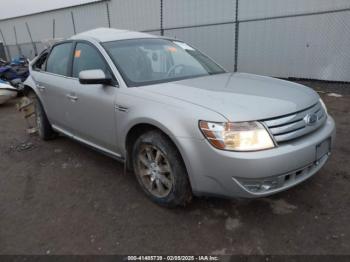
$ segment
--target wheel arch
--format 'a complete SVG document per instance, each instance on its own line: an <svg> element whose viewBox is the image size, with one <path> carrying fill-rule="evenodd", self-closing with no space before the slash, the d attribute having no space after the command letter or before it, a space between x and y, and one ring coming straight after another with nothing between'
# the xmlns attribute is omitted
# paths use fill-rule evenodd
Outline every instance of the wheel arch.
<svg viewBox="0 0 350 262"><path fill-rule="evenodd" d="M185 166L188 176L191 187L192 187L194 181L191 178L190 167L182 148L181 145L174 135L165 127L159 123L149 122L143 121L138 123L133 124L128 130L125 137L125 150L126 166L128 170L133 170L132 161L132 146L136 141L138 137L147 132L153 130L158 131L165 135L168 139L174 146L177 150L181 159Z"/></svg>
<svg viewBox="0 0 350 262"><path fill-rule="evenodd" d="M36 96L38 100L41 104L45 112L46 113L47 113L46 110L42 95L39 91L36 86L35 80L30 76L29 76L24 83L24 87L23 92L26 97L30 92L33 92Z"/></svg>
<svg viewBox="0 0 350 262"><path fill-rule="evenodd" d="M171 133L171 132L164 127L154 123L150 122L143 121L141 122L135 123L130 127L126 133L125 138L125 143L124 148L125 146L126 157L128 165L128 168L132 166L129 166L131 157L131 150L133 145L136 141L138 137L147 132L154 130L154 131L158 131L165 135L174 146L175 146L183 160L184 160L182 156L181 152L175 138Z"/></svg>
<svg viewBox="0 0 350 262"><path fill-rule="evenodd" d="M32 88L30 85L26 84L24 86L23 92L25 96L26 94L26 96L31 92L35 93L37 97L38 95L36 91L36 89Z"/></svg>
<svg viewBox="0 0 350 262"><path fill-rule="evenodd" d="M34 88L29 85L25 84L24 86L23 93L25 96L28 96L31 92L35 94L36 98L40 103L43 106L42 100L37 90L37 89Z"/></svg>
<svg viewBox="0 0 350 262"><path fill-rule="evenodd" d="M34 79L30 76L25 80L24 85L24 95L26 95L31 91L33 91L36 95L37 97L41 99L40 95L36 87L36 85Z"/></svg>

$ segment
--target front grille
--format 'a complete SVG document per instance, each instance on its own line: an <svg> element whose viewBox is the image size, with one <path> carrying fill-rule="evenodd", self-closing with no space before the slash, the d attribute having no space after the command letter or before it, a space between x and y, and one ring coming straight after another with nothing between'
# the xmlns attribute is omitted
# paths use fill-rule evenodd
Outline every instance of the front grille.
<svg viewBox="0 0 350 262"><path fill-rule="evenodd" d="M292 140L313 132L322 126L325 122L327 118L327 115L323 107L320 102L304 110L300 111L287 115L266 120L262 121L266 125L277 142L284 142ZM308 123L308 117L312 117L314 115L318 116L314 118L315 122L313 123Z"/></svg>

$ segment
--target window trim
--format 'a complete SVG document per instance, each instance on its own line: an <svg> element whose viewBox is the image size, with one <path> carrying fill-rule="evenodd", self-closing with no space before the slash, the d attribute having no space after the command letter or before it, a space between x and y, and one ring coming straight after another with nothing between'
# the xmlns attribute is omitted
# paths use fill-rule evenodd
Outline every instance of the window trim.
<svg viewBox="0 0 350 262"><path fill-rule="evenodd" d="M71 71L72 57L74 50L74 42L76 41L70 40L65 40L67 41L62 41L54 44L50 49L48 53L48 56L47 61L45 67L45 73L66 78L70 78L71 76ZM56 47L63 44L67 44L68 43L72 44L70 53L70 57L68 61L67 76L54 73L50 72L47 71L47 67L48 63L47 63L52 53L52 50Z"/></svg>
<svg viewBox="0 0 350 262"><path fill-rule="evenodd" d="M76 50L76 46L80 43L81 44L85 44L90 46L94 49L95 49L98 54L102 59L106 65L109 72L112 78L113 85L117 87L119 87L119 83L111 67L106 59L99 49L94 44L89 41L85 40L75 40L73 44L74 45L71 62L70 69L70 77L73 79L78 79L80 78L73 77L73 72L74 60L75 56L74 55Z"/></svg>
<svg viewBox="0 0 350 262"><path fill-rule="evenodd" d="M74 58L74 54L76 47L77 43L84 43L89 45L93 47L99 54L105 62L107 66L108 71L109 70L112 77L113 85L114 86L118 88L120 87L119 82L110 65L107 60L95 44L87 40L66 40L55 43L51 47L47 49L47 55L48 55L47 59L48 60L54 48L62 44L71 43L72 47L70 53L70 57L68 63L68 69L67 75L69 76L61 75L50 72L47 71L47 60L45 66L44 70L33 70L38 72L45 73L51 75L74 80L78 80L78 78L76 78L72 77L73 67ZM44 50L40 56L45 52Z"/></svg>
<svg viewBox="0 0 350 262"><path fill-rule="evenodd" d="M41 52L39 56L35 59L35 61L32 65L32 70L38 72L45 72L46 68L47 61L50 53L49 49L45 49L45 50ZM38 62L46 53L46 56L45 65L44 69L39 69L36 67L35 66Z"/></svg>

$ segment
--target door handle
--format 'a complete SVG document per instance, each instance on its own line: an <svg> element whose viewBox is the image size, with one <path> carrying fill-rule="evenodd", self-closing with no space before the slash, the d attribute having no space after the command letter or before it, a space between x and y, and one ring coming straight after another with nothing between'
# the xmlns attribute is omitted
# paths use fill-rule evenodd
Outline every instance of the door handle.
<svg viewBox="0 0 350 262"><path fill-rule="evenodd" d="M74 102L78 100L78 97L77 97L73 95L67 94L69 95L66 95L67 98Z"/></svg>

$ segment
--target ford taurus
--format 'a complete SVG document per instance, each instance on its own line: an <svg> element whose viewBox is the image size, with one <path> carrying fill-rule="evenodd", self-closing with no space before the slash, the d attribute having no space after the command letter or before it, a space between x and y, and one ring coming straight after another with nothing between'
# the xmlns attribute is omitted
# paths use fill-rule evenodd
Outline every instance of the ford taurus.
<svg viewBox="0 0 350 262"><path fill-rule="evenodd" d="M290 188L313 176L328 160L335 135L335 125L324 104L316 92L302 85L272 78L243 73L229 73L211 59L191 46L181 41L142 33L111 29L95 29L55 44L31 62L30 76L24 85L36 104L36 120L40 137L45 140L52 139L59 133L63 134L124 162L127 169L133 171L141 187L151 200L163 206L175 206L187 204L193 196L210 195L233 198L238 197L247 198L264 197Z"/></svg>

